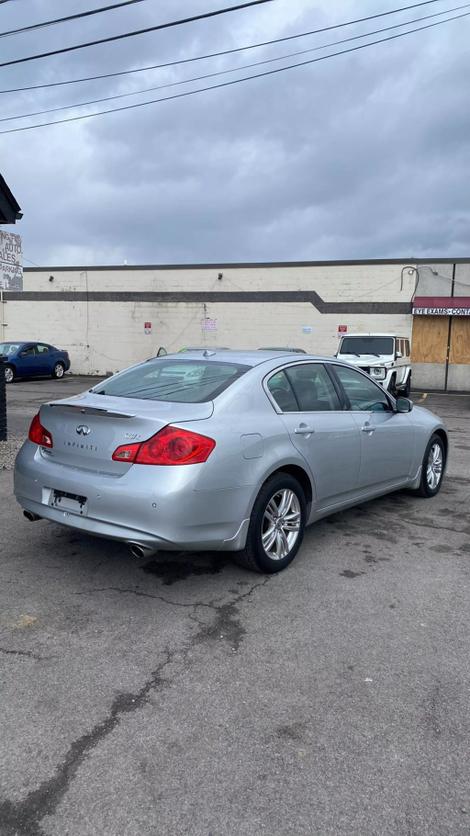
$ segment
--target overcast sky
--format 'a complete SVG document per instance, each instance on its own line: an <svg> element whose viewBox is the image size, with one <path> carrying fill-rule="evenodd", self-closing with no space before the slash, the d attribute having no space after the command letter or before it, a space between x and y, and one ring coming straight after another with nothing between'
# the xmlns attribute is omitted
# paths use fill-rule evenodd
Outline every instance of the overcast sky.
<svg viewBox="0 0 470 836"><path fill-rule="evenodd" d="M0 169L23 209L24 218L16 228L22 234L25 264L56 265L167 263L447 256L470 256L470 105L470 17L404 38L234 86L83 121L0 136ZM0 69L0 89L120 70L204 54L326 26L408 4L395 0L275 0L264 6L65 55ZM442 0L420 8L339 30L216 59L105 80L1 96L1 118L147 88L306 49L461 5L465 0ZM0 40L1 61L232 5L236 0L146 0L127 9ZM106 0L15 0L0 5L0 30L104 5ZM174 93L174 88L101 105L13 122L0 122L0 130ZM176 88L179 92L344 49L346 45Z"/></svg>

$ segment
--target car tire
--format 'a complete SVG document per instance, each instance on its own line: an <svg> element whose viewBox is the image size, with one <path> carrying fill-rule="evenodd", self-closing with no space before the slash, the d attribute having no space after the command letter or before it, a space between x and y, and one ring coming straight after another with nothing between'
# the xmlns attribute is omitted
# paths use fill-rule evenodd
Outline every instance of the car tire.
<svg viewBox="0 0 470 836"><path fill-rule="evenodd" d="M63 363L61 362L57 362L54 366L52 373L52 377L55 379L60 379L64 377L65 371L65 367Z"/></svg>
<svg viewBox="0 0 470 836"><path fill-rule="evenodd" d="M289 474L280 472L268 479L259 492L252 511L245 550L233 556L239 565L260 573L273 574L286 568L294 559L302 543L306 524L307 505L303 489L297 480Z"/></svg>
<svg viewBox="0 0 470 836"><path fill-rule="evenodd" d="M409 374L405 385L399 394L404 397L409 398L411 390L411 371L410 374Z"/></svg>
<svg viewBox="0 0 470 836"><path fill-rule="evenodd" d="M5 380L6 384L9 384L13 382L15 377L15 372L14 367L9 364L8 364L4 366L4 372Z"/></svg>
<svg viewBox="0 0 470 836"><path fill-rule="evenodd" d="M446 461L446 452L444 443L441 437L437 434L433 434L428 443L424 454L422 466L421 481L419 488L414 493L425 498L433 498L439 491L442 484Z"/></svg>

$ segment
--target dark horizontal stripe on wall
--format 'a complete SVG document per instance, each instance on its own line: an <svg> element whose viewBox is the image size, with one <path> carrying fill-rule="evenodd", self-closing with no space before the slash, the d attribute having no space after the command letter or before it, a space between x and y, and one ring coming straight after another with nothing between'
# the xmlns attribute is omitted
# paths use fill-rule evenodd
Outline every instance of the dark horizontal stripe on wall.
<svg viewBox="0 0 470 836"><path fill-rule="evenodd" d="M108 292L104 291L53 291L49 292L37 291L7 292L3 293L5 301L74 302L95 302L148 303L190 303L201 304L210 302L215 303L310 303L321 313L407 314L411 312L411 302L326 302L314 291L213 291L203 292L183 291L179 292L161 291Z"/></svg>

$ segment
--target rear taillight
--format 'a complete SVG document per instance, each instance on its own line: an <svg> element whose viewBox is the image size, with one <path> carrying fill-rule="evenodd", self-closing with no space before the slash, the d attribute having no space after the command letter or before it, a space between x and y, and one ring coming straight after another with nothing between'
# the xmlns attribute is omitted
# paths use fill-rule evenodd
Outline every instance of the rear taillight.
<svg viewBox="0 0 470 836"><path fill-rule="evenodd" d="M148 465L160 465L169 466L193 464L205 462L216 445L215 441L208 437L184 429L168 426L143 443L136 443L119 446L114 452L112 458L116 461Z"/></svg>
<svg viewBox="0 0 470 836"><path fill-rule="evenodd" d="M53 448L53 439L51 433L44 427L42 425L40 421L40 415L38 412L32 420L29 431L28 437L30 441L41 446L49 448Z"/></svg>

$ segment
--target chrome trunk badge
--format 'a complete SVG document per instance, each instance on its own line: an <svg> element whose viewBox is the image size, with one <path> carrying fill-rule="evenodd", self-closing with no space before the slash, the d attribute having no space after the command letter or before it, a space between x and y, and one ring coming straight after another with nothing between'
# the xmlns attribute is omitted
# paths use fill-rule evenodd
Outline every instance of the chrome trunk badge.
<svg viewBox="0 0 470 836"><path fill-rule="evenodd" d="M83 436L87 436L91 433L91 428L85 424L81 424L76 427L76 433Z"/></svg>

